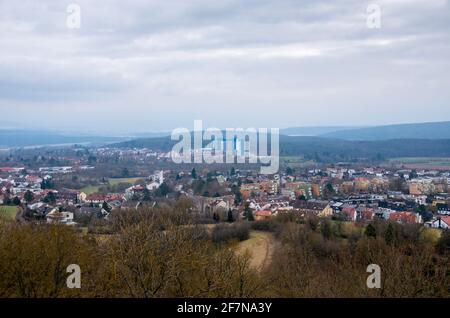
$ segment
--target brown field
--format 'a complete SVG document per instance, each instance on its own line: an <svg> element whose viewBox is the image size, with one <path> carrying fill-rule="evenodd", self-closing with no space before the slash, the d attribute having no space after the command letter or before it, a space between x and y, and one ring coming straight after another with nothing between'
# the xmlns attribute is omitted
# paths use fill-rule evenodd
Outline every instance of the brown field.
<svg viewBox="0 0 450 318"><path fill-rule="evenodd" d="M257 231L252 231L248 240L239 243L237 247L237 252L241 254L245 253L247 250L251 255L252 257L250 265L252 268L260 270L264 269L270 262L274 251L275 242L273 234L265 232Z"/></svg>

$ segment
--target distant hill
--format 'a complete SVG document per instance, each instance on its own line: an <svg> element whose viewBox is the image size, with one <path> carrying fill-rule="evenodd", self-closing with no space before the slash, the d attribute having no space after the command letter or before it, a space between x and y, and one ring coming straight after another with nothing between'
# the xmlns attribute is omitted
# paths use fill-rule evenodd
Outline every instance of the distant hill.
<svg viewBox="0 0 450 318"><path fill-rule="evenodd" d="M117 137L90 136L74 135L65 134L57 132L49 131L18 130L8 129L0 129L0 148L13 148L37 146L57 145L81 143L93 143L97 144L106 143L112 143L124 140L123 138Z"/></svg>
<svg viewBox="0 0 450 318"><path fill-rule="evenodd" d="M314 126L312 127L293 127L282 129L280 129L280 134L290 136L317 136L344 130L344 131L361 128L363 127L341 126Z"/></svg>
<svg viewBox="0 0 450 318"><path fill-rule="evenodd" d="M330 162L349 161L358 159L377 160L400 157L450 157L450 138L445 140L409 139L382 140L368 141L357 141L318 137L292 136L282 136L280 138L280 152L281 156L301 156L321 162ZM125 148L146 148L164 151L170 151L176 142L171 140L169 136L160 138L152 138L138 139L115 144L114 146Z"/></svg>
<svg viewBox="0 0 450 318"><path fill-rule="evenodd" d="M378 161L391 158L404 157L450 157L450 139L437 139L433 140L427 139L398 139L362 141L337 139L318 137L296 137L280 136L280 151L282 156L295 156L302 155L307 158L322 162L329 162L350 161L360 159L374 160Z"/></svg>
<svg viewBox="0 0 450 318"><path fill-rule="evenodd" d="M152 132L136 133L132 135L136 138L132 138L134 139L139 138L154 138L171 136L171 132L167 132L161 131L163 132Z"/></svg>
<svg viewBox="0 0 450 318"><path fill-rule="evenodd" d="M328 132L320 135L321 137L345 139L348 140L378 140L401 139L450 139L450 122L434 122L430 123L401 124L354 129L336 131L332 132Z"/></svg>
<svg viewBox="0 0 450 318"><path fill-rule="evenodd" d="M125 148L145 148L162 151L170 151L177 141L172 141L170 136L165 137L145 138L136 139L122 142L111 145L112 147Z"/></svg>

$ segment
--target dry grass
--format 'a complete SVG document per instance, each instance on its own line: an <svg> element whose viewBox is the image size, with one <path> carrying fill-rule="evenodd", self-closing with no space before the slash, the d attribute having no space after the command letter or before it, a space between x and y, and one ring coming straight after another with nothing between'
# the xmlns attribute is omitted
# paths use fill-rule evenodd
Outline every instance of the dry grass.
<svg viewBox="0 0 450 318"><path fill-rule="evenodd" d="M247 250L252 255L250 266L255 269L261 270L267 266L270 262L271 258L273 254L275 242L274 239L273 234L266 232L256 231L252 231L248 240L239 243L237 247L237 253L244 254Z"/></svg>

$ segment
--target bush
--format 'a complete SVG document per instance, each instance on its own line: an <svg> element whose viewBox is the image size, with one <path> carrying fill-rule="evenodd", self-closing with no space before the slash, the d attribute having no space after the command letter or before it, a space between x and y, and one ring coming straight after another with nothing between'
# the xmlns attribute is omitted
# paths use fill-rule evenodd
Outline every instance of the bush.
<svg viewBox="0 0 450 318"><path fill-rule="evenodd" d="M249 237L250 226L246 223L234 223L232 224L220 224L214 227L211 236L213 242L216 243L228 242L232 240L244 241L248 239Z"/></svg>
<svg viewBox="0 0 450 318"><path fill-rule="evenodd" d="M426 243L430 244L435 245L439 242L441 236L441 232L437 229L428 228L424 228L420 234L420 242L422 243Z"/></svg>
<svg viewBox="0 0 450 318"><path fill-rule="evenodd" d="M95 215L88 213L81 213L77 212L79 213L74 213L74 222L78 223L79 226L86 227L95 219Z"/></svg>
<svg viewBox="0 0 450 318"><path fill-rule="evenodd" d="M339 232L341 237L343 238L358 237L361 233L361 229L357 227L354 223L348 222L340 222L338 226L339 228Z"/></svg>
<svg viewBox="0 0 450 318"><path fill-rule="evenodd" d="M442 255L449 255L450 253L450 230L447 230L443 231L436 247L437 252Z"/></svg>
<svg viewBox="0 0 450 318"><path fill-rule="evenodd" d="M273 221L256 221L251 224L251 228L254 230L258 231L273 232L277 232L278 227L279 227L278 223L277 223Z"/></svg>

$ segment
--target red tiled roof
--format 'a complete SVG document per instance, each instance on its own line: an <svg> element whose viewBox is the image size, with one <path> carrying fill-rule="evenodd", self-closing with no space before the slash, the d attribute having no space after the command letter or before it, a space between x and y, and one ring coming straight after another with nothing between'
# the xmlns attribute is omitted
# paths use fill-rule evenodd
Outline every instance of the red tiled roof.
<svg viewBox="0 0 450 318"><path fill-rule="evenodd" d="M40 178L40 177L32 175L27 175L26 178L27 181L30 182L37 182Z"/></svg>
<svg viewBox="0 0 450 318"><path fill-rule="evenodd" d="M389 220L394 222L411 223L416 223L416 217L413 213L409 212L394 212L396 213L391 213L389 216Z"/></svg>
<svg viewBox="0 0 450 318"><path fill-rule="evenodd" d="M14 172L15 170L14 168L6 167L0 167L0 172L11 173L9 172Z"/></svg>
<svg viewBox="0 0 450 318"><path fill-rule="evenodd" d="M88 201L102 201L106 200L106 195L100 194L91 194L86 197L87 202Z"/></svg>
<svg viewBox="0 0 450 318"><path fill-rule="evenodd" d="M343 207L342 212L346 214L350 214L356 212L356 209L355 208L347 207L345 208L344 209Z"/></svg>
<svg viewBox="0 0 450 318"><path fill-rule="evenodd" d="M344 208L342 211L343 214L348 218L354 220L354 219L356 216L356 209L352 208Z"/></svg>
<svg viewBox="0 0 450 318"><path fill-rule="evenodd" d="M442 218L441 216L441 221L445 223L449 226L450 226L450 216L443 216Z"/></svg>
<svg viewBox="0 0 450 318"><path fill-rule="evenodd" d="M272 216L272 211L264 210L260 210L262 211L257 211L253 214L256 216Z"/></svg>
<svg viewBox="0 0 450 318"><path fill-rule="evenodd" d="M364 220L372 220L374 215L374 213L372 209L368 209L364 210L361 214L361 218Z"/></svg>
<svg viewBox="0 0 450 318"><path fill-rule="evenodd" d="M118 200L121 201L123 200L123 195L121 194L107 194L106 197L107 200L110 201Z"/></svg>

